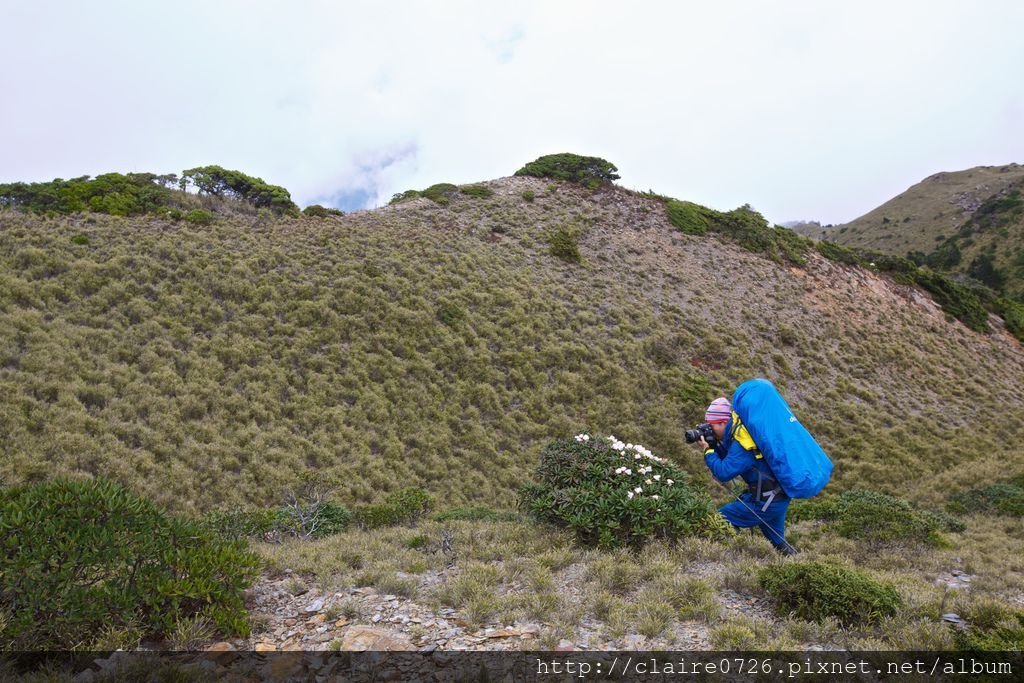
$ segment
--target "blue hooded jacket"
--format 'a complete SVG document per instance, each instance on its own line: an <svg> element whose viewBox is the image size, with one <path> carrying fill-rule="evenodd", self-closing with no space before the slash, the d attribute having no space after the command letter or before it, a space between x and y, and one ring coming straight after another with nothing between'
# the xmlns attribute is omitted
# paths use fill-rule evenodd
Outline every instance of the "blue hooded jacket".
<svg viewBox="0 0 1024 683"><path fill-rule="evenodd" d="M738 415L734 414L727 424L724 439L713 448L709 448L705 453L705 463L717 480L727 482L738 476L753 490L757 489L759 471L764 479L763 488L764 492L774 487L771 482L776 479L766 460L761 457L752 440L748 438L737 439L734 426L739 424ZM745 429L740 423L740 427L745 433ZM748 445L740 442L745 440Z"/></svg>

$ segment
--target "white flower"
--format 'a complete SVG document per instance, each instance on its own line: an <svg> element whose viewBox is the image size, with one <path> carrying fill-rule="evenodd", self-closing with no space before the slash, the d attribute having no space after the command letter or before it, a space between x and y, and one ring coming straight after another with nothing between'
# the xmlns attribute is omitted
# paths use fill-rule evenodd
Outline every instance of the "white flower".
<svg viewBox="0 0 1024 683"><path fill-rule="evenodd" d="M643 492L641 491L643 491L642 487L639 486L634 489L634 492L638 494Z"/></svg>
<svg viewBox="0 0 1024 683"><path fill-rule="evenodd" d="M634 444L630 444L632 443L625 445L626 449L632 450L633 448L634 450Z"/></svg>
<svg viewBox="0 0 1024 683"><path fill-rule="evenodd" d="M660 498L660 496L655 494L650 497L655 500L659 500Z"/></svg>
<svg viewBox="0 0 1024 683"><path fill-rule="evenodd" d="M653 479L656 481L660 481L661 477L661 475L654 475Z"/></svg>
<svg viewBox="0 0 1024 683"><path fill-rule="evenodd" d="M634 459L638 460L642 458L642 455L638 453L634 455Z"/></svg>
<svg viewBox="0 0 1024 683"><path fill-rule="evenodd" d="M624 445L621 441L617 441L612 444L611 448L617 451L621 451L624 449Z"/></svg>
<svg viewBox="0 0 1024 683"><path fill-rule="evenodd" d="M631 499L635 496L634 495L633 491L628 491L627 494L629 499Z"/></svg>
<svg viewBox="0 0 1024 683"><path fill-rule="evenodd" d="M669 486L671 486L674 484L674 480L670 479L667 479L666 481Z"/></svg>
<svg viewBox="0 0 1024 683"><path fill-rule="evenodd" d="M624 468L625 473L628 475L632 475L632 470L628 468Z"/></svg>
<svg viewBox="0 0 1024 683"><path fill-rule="evenodd" d="M652 480L648 478L649 479L646 479L644 483L648 485L650 485L652 484Z"/></svg>

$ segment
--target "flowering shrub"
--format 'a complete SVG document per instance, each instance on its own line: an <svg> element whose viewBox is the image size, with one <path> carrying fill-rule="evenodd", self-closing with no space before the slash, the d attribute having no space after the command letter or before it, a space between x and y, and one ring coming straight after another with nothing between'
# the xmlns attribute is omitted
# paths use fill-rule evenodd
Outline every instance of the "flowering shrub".
<svg viewBox="0 0 1024 683"><path fill-rule="evenodd" d="M572 527L581 543L604 547L639 546L654 538L677 538L693 535L717 537L729 534L731 530L706 493L688 485L690 475L640 445L624 443L611 435L604 440L591 438L589 434L579 434L573 438L552 442L543 451L536 473L539 481L523 486L520 492L521 504L536 520Z"/></svg>

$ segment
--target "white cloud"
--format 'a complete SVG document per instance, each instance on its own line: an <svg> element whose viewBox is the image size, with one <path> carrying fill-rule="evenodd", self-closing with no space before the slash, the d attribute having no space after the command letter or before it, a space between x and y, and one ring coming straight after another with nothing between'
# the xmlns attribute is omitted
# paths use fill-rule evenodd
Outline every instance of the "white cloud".
<svg viewBox="0 0 1024 683"><path fill-rule="evenodd" d="M10 67L0 72L0 122L7 133L0 180L41 180L114 170L177 171L207 162L233 167L287 187L302 204L324 198L372 196L382 204L395 192L442 182L462 183L504 176L541 154L568 151L605 157L618 165L624 186L653 190L727 209L749 201L776 222L801 217L835 223L855 217L935 171L1024 160L1021 120L1024 85L1016 75L1024 50L1015 33L1024 16L1020 3L907 2L903 3L738 2L706 3L525 2L506 5L465 2L225 2L191 1L163 5L121 2L15 4L0 31L0 59Z"/></svg>

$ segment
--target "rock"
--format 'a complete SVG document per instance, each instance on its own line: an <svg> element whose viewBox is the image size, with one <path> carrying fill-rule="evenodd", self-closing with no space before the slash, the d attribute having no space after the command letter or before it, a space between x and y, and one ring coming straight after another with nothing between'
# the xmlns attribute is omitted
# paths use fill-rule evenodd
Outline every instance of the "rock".
<svg viewBox="0 0 1024 683"><path fill-rule="evenodd" d="M409 640L407 636L380 628L364 626L351 626L343 636L340 649L344 651L413 651L417 649Z"/></svg>
<svg viewBox="0 0 1024 683"><path fill-rule="evenodd" d="M627 650L639 650L643 649L645 638L644 636L637 634L628 634L621 639L623 644L622 649Z"/></svg>
<svg viewBox="0 0 1024 683"><path fill-rule="evenodd" d="M324 623L326 620L326 615L322 613L316 615L311 619L307 623L307 625L315 625Z"/></svg>
<svg viewBox="0 0 1024 683"><path fill-rule="evenodd" d="M522 634L519 630L507 628L493 630L489 629L484 634L486 638L493 639L511 637L520 637Z"/></svg>
<svg viewBox="0 0 1024 683"><path fill-rule="evenodd" d="M965 620L957 614L953 613L947 613L942 615L942 620L948 622L956 624L966 624Z"/></svg>
<svg viewBox="0 0 1024 683"><path fill-rule="evenodd" d="M377 623L381 621L382 617L381 613L376 613L372 616L371 620L373 623Z"/></svg>
<svg viewBox="0 0 1024 683"><path fill-rule="evenodd" d="M277 647L273 643L265 642L260 642L255 645L254 650L256 652L273 652L277 651Z"/></svg>
<svg viewBox="0 0 1024 683"><path fill-rule="evenodd" d="M575 648L574 644L572 641L565 639L561 639L555 649L556 652L566 652L573 651Z"/></svg>
<svg viewBox="0 0 1024 683"><path fill-rule="evenodd" d="M210 659L219 665L226 666L238 656L236 648L230 643L222 641L209 646L205 651L211 653Z"/></svg>
<svg viewBox="0 0 1024 683"><path fill-rule="evenodd" d="M310 613L318 612L323 608L324 604L324 599L316 599L305 608L305 612Z"/></svg>
<svg viewBox="0 0 1024 683"><path fill-rule="evenodd" d="M288 618L283 621L284 626L288 626L289 627L294 626L297 622L297 620L293 618Z"/></svg>
<svg viewBox="0 0 1024 683"><path fill-rule="evenodd" d="M342 617L335 622L334 626L337 628L341 628L349 624L350 620L346 617Z"/></svg>

